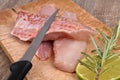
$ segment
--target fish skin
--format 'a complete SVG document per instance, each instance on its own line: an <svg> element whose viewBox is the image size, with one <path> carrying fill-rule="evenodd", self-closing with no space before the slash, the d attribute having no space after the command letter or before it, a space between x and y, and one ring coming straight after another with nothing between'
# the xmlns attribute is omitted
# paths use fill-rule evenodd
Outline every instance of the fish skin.
<svg viewBox="0 0 120 80"><path fill-rule="evenodd" d="M87 26L83 25L79 22L78 21L76 14L75 14L71 12L63 12L61 16L57 17L56 17L49 30L48 30L44 39L44 41L51 40L56 40L62 38L69 38L78 40L82 41L80 40L85 41L89 41L90 35L94 35L97 34L96 31Z"/></svg>
<svg viewBox="0 0 120 80"><path fill-rule="evenodd" d="M85 26L81 24L77 21L77 18L75 14L71 12L64 12L60 17L56 17L52 24L51 25L50 29L48 30L44 39L44 41L52 40L56 40L60 38L70 38L78 40L83 40L87 41L89 38L90 33L92 35L96 34L94 30L93 30L89 27ZM43 7L39 13L38 15L31 14L26 12L20 12L19 11L18 16L15 26L11 32L11 34L17 37L21 40L26 41L32 40L36 35L37 33L41 28L47 20L48 19L50 15L45 15L46 11L42 10L45 7ZM53 13L53 12L55 9L54 10L51 6L51 13ZM68 18L67 16L68 14ZM84 34L84 38L83 36ZM40 13L41 12L43 13ZM71 17L72 16L74 17Z"/></svg>
<svg viewBox="0 0 120 80"><path fill-rule="evenodd" d="M54 12L56 10L53 5L44 5L37 14L29 13L31 12L26 12L22 11L18 12L18 14L15 26L11 32L11 34L15 36L21 40L24 41L29 41L33 39L35 36L36 38L36 36L38 32L42 27L47 20ZM49 11L49 15L48 13ZM45 14L46 13L48 14Z"/></svg>

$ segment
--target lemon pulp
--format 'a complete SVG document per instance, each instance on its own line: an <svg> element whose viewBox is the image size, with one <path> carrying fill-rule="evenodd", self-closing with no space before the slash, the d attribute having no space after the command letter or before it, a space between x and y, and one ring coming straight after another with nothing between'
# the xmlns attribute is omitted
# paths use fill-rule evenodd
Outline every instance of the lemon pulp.
<svg viewBox="0 0 120 80"><path fill-rule="evenodd" d="M108 61L107 62L103 68L102 70L107 69L109 70L107 70L100 75L99 80L120 80L120 57L117 57L112 60ZM79 63L76 67L76 73L79 79L80 80L95 80L96 74L84 66Z"/></svg>

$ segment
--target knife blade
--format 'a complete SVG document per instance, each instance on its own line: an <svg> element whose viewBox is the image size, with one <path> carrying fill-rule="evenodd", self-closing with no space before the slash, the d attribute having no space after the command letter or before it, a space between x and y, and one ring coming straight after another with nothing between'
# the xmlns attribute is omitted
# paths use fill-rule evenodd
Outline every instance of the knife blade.
<svg viewBox="0 0 120 80"><path fill-rule="evenodd" d="M46 33L53 21L56 16L57 12L58 14L59 9L57 9L49 18L45 23L44 25L38 33L36 37L35 37L27 50L23 56L20 60L14 63L10 66L10 69L11 73L8 79L9 80L23 80L25 76L29 71L32 67L32 65L31 61L33 57L40 45Z"/></svg>

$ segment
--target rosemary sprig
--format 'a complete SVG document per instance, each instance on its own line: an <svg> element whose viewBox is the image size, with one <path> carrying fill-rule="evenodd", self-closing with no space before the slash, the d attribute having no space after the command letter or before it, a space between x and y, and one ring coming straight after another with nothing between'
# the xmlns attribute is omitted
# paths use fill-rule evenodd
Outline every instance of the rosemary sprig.
<svg viewBox="0 0 120 80"><path fill-rule="evenodd" d="M93 55L92 57L86 53L84 52L82 52L83 56L84 54L85 56L86 61L82 61L82 60L79 61L81 64L82 65L86 67L90 70L96 74L96 76L95 80L99 80L100 75L106 71L110 69L107 69L103 70L103 71L102 73L102 69L105 63L109 60L114 58L120 54L120 53L117 53L113 54L112 51L118 47L120 46L120 45L117 45L116 43L119 37L120 31L120 21L118 25L119 26L117 26L114 28L112 33L110 37L109 37L104 33L100 30L98 28L97 30L100 34L102 38L98 38L98 39L100 42L102 46L103 47L98 46L98 45L95 40L91 35L90 37L91 41L95 48L95 52L93 53L96 53L94 57Z"/></svg>

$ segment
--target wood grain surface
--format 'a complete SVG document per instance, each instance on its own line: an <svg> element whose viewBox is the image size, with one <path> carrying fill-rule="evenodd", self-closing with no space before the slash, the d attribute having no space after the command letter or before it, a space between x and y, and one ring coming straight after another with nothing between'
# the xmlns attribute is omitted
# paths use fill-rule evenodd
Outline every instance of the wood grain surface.
<svg viewBox="0 0 120 80"><path fill-rule="evenodd" d="M74 1L80 6L90 13L91 14L97 18L104 23L112 27L116 25L116 24L120 18L120 5L119 7L120 0L72 0ZM9 72L8 67L9 69L10 62L7 58L3 51L0 48L0 80L6 80ZM27 3L28 2L35 1L33 0L0 0L0 9L2 10L8 8L9 8L23 4Z"/></svg>

